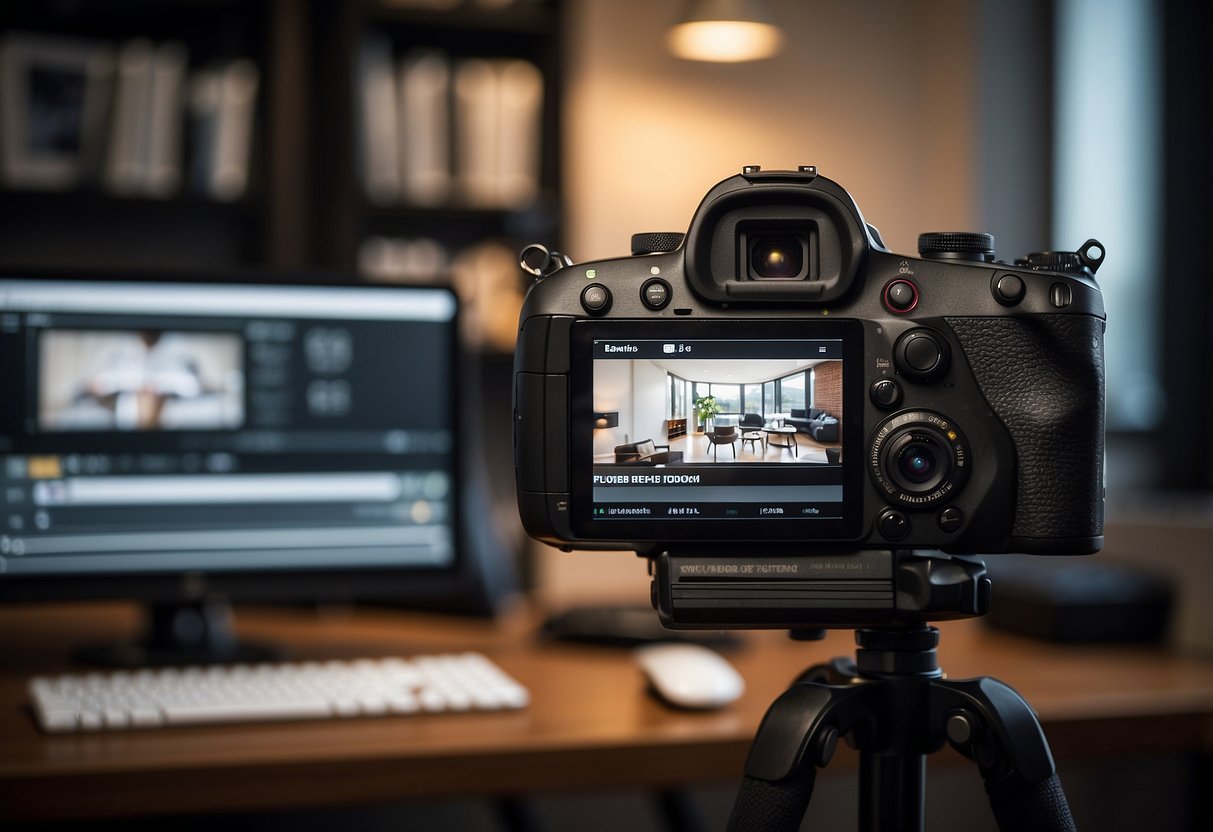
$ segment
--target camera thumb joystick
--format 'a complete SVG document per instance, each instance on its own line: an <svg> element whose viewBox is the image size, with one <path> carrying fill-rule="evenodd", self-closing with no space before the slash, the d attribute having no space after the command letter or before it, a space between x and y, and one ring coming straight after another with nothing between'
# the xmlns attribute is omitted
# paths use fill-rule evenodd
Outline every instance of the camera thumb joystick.
<svg viewBox="0 0 1213 832"><path fill-rule="evenodd" d="M916 382L930 382L943 375L949 366L950 348L946 340L938 333L926 328L917 328L905 333L895 343L893 352L894 364L900 374Z"/></svg>

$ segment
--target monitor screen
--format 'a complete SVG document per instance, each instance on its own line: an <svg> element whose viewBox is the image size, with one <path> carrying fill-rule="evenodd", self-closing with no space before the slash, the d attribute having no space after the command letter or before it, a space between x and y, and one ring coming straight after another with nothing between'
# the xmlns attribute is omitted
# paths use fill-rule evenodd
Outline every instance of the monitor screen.
<svg viewBox="0 0 1213 832"><path fill-rule="evenodd" d="M459 565L458 408L456 404L456 299L447 289L364 285L0 277L0 597L134 597L172 600L188 578L231 596L290 597L373 588L386 597L417 582L452 575Z"/></svg>

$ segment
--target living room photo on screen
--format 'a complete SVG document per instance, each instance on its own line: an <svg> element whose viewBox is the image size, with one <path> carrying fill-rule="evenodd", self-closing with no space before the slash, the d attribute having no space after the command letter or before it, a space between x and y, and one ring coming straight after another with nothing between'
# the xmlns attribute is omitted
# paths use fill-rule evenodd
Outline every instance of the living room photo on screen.
<svg viewBox="0 0 1213 832"><path fill-rule="evenodd" d="M842 390L842 360L832 359L788 358L734 359L611 359L594 360L594 463L626 465L733 464L839 464L841 460Z"/></svg>

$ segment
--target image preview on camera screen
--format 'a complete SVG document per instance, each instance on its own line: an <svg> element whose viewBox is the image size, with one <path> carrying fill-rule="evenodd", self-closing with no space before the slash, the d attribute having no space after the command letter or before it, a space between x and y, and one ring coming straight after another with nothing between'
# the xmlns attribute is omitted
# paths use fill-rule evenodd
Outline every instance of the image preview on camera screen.
<svg viewBox="0 0 1213 832"><path fill-rule="evenodd" d="M844 378L859 359L859 327L852 322L729 322L653 326L645 322L588 324L574 337L574 525L584 534L609 538L677 535L674 529L723 527L727 536L739 535L749 526L735 521L760 521L762 528L786 537L839 538L850 536L858 513L855 474L847 469L847 410L859 372L846 384ZM756 329L770 337L754 340Z"/></svg>

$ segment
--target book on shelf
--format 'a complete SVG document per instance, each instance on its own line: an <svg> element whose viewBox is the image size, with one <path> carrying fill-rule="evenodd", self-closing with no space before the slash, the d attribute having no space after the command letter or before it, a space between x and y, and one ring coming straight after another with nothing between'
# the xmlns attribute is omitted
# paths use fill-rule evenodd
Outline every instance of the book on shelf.
<svg viewBox="0 0 1213 832"><path fill-rule="evenodd" d="M184 92L188 58L184 45L177 42L167 42L156 47L152 60L148 115L148 141L142 180L145 193L158 197L168 197L179 191L181 185L182 125L184 114Z"/></svg>
<svg viewBox="0 0 1213 832"><path fill-rule="evenodd" d="M412 51L401 62L399 76L400 109L399 136L402 171L403 199L409 203L427 206L437 205L449 200L452 188L450 151L451 137L451 71L449 59L441 52L426 49Z"/></svg>
<svg viewBox="0 0 1213 832"><path fill-rule="evenodd" d="M134 39L123 45L118 56L114 103L110 121L110 135L104 181L109 190L116 194L128 196L170 197L179 190L181 178L181 124L183 116L183 92L187 63L187 54L184 46L176 41L155 45L145 39Z"/></svg>
<svg viewBox="0 0 1213 832"><path fill-rule="evenodd" d="M543 80L540 71L528 61L517 59L469 59L459 62L455 72L456 179L462 197L470 204L484 207L511 208L526 204L537 196L539 190L542 136Z"/></svg>
<svg viewBox="0 0 1213 832"><path fill-rule="evenodd" d="M256 101L259 85L259 73L255 64L247 59L237 59L196 71L190 82L190 119L193 138L193 155L191 173L194 188L201 193L219 201L233 201L243 196L248 188Z"/></svg>
<svg viewBox="0 0 1213 832"><path fill-rule="evenodd" d="M150 41L136 38L123 45L118 55L117 63L115 93L104 181L109 190L118 195L133 195L141 192L145 179L145 162L149 145L150 119L154 47Z"/></svg>
<svg viewBox="0 0 1213 832"><path fill-rule="evenodd" d="M499 119L498 79L492 61L475 58L461 60L455 68L454 83L456 142L456 180L461 197L469 204L480 207L491 207L497 205L497 139Z"/></svg>
<svg viewBox="0 0 1213 832"><path fill-rule="evenodd" d="M497 63L499 82L499 116L497 149L497 199L500 204L510 206L527 204L538 196L540 178L543 93L543 78L536 66L526 60L505 60Z"/></svg>
<svg viewBox="0 0 1213 832"><path fill-rule="evenodd" d="M386 38L371 35L362 39L357 58L356 109L357 115L359 164L364 193L375 204L393 204L399 202L401 193L398 129L396 71L391 44Z"/></svg>

